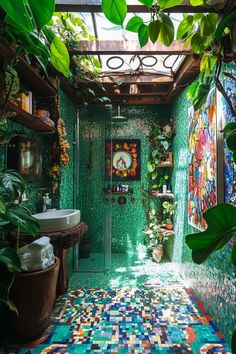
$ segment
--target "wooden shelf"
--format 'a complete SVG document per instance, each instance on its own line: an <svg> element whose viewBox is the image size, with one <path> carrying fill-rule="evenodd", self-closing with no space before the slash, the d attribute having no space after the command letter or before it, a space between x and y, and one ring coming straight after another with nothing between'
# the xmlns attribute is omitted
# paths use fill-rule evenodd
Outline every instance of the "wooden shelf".
<svg viewBox="0 0 236 354"><path fill-rule="evenodd" d="M173 163L169 164L159 164L158 163L157 168L172 168L173 167Z"/></svg>
<svg viewBox="0 0 236 354"><path fill-rule="evenodd" d="M172 193L160 193L156 195L151 195L150 193L150 195L156 198L164 198L173 199L174 198L174 194Z"/></svg>
<svg viewBox="0 0 236 354"><path fill-rule="evenodd" d="M104 191L104 194L109 195L122 195L133 194L133 191L122 191L124 192L120 191Z"/></svg>
<svg viewBox="0 0 236 354"><path fill-rule="evenodd" d="M41 133L53 134L55 131L55 127L48 124L47 125L47 121L52 123L53 126L54 122L51 120L45 120L41 117L39 116L33 115L23 110L17 105L14 102L10 101L7 104L7 110L10 110L16 113L16 115L11 115L7 117L7 118L12 120L28 128Z"/></svg>
<svg viewBox="0 0 236 354"><path fill-rule="evenodd" d="M15 67L18 73L20 79L24 86L25 86L36 95L38 96L45 97L53 97L57 94L57 90L49 83L41 77L38 73L34 71L30 65L24 61L21 57ZM4 45L5 44L0 43L0 58L4 59L9 60L14 57L15 53L14 49L10 47L9 48Z"/></svg>

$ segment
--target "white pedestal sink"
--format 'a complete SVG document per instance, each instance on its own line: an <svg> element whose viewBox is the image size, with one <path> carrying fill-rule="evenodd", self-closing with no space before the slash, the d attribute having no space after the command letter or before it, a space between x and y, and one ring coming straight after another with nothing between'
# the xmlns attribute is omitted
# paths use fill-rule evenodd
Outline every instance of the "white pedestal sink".
<svg viewBox="0 0 236 354"><path fill-rule="evenodd" d="M40 232L54 232L65 230L71 228L80 223L81 219L81 215L80 210L70 209L66 209L64 210L59 210L49 211L42 213L34 214L33 216L38 219L40 227Z"/></svg>

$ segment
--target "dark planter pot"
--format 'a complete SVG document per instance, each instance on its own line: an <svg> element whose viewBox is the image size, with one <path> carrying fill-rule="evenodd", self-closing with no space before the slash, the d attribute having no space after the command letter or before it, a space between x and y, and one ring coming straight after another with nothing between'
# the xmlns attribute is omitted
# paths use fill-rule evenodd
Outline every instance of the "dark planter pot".
<svg viewBox="0 0 236 354"><path fill-rule="evenodd" d="M91 239L89 238L83 238L80 243L79 248L79 258L89 258L91 249Z"/></svg>
<svg viewBox="0 0 236 354"><path fill-rule="evenodd" d="M11 299L17 307L19 313L19 317L15 312L11 312L11 320L13 329L18 336L23 339L34 339L41 335L43 331L47 326L49 324L50 316L56 297L56 288L60 262L59 258L56 257L55 264L46 269L39 271L16 274L14 282L11 289Z"/></svg>

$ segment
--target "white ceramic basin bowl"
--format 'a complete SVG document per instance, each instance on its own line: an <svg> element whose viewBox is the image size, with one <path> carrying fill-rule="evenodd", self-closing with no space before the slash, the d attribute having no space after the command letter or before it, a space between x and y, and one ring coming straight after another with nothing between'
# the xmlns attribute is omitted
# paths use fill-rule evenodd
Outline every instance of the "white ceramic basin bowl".
<svg viewBox="0 0 236 354"><path fill-rule="evenodd" d="M80 223L81 217L81 215L80 210L68 209L64 209L66 210L61 210L49 211L42 213L34 214L33 216L38 219L40 227L40 232L47 232L60 231L65 230L71 228Z"/></svg>

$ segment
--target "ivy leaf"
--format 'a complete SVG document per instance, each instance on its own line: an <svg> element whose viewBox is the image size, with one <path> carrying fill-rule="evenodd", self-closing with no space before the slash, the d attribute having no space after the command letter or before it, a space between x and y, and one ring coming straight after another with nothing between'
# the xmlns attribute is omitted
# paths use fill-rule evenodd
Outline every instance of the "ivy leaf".
<svg viewBox="0 0 236 354"><path fill-rule="evenodd" d="M159 0L158 2L161 8L161 9L165 9L173 7L179 5L184 1L182 0Z"/></svg>
<svg viewBox="0 0 236 354"><path fill-rule="evenodd" d="M155 150L152 151L152 157L155 158L156 157L158 152L156 148ZM235 124L236 124L236 123L235 122Z"/></svg>
<svg viewBox="0 0 236 354"><path fill-rule="evenodd" d="M102 10L108 20L117 25L122 25L126 16L127 12L127 7L126 0L102 0Z"/></svg>
<svg viewBox="0 0 236 354"><path fill-rule="evenodd" d="M206 15L201 19L200 24L200 33L202 37L206 37L214 33L216 28L216 26L218 19L218 14L214 13L211 13Z"/></svg>
<svg viewBox="0 0 236 354"><path fill-rule="evenodd" d="M157 41L160 31L161 25L161 21L157 20L154 21L149 23L149 36L153 44Z"/></svg>
<svg viewBox="0 0 236 354"><path fill-rule="evenodd" d="M195 97L193 103L194 109L195 111L201 108L203 104L204 104L206 100L211 87L211 85L209 84L200 83L197 88Z"/></svg>
<svg viewBox="0 0 236 354"><path fill-rule="evenodd" d="M144 47L147 43L149 38L148 31L148 26L144 24L142 24L139 28L138 32L139 42L141 47Z"/></svg>
<svg viewBox="0 0 236 354"><path fill-rule="evenodd" d="M193 99L195 98L197 89L199 85L199 81L197 80L198 81L194 81L190 86L188 89L187 94L187 98L189 99Z"/></svg>
<svg viewBox="0 0 236 354"><path fill-rule="evenodd" d="M198 6L204 4L204 0L190 0L190 4L193 6Z"/></svg>
<svg viewBox="0 0 236 354"><path fill-rule="evenodd" d="M171 46L169 45L173 42L174 36L174 26L169 16L166 15L162 13L161 16L162 22L158 39L160 42L166 46Z"/></svg>
<svg viewBox="0 0 236 354"><path fill-rule="evenodd" d="M149 173L152 173L155 169L155 164L152 162L148 162L147 167Z"/></svg>
<svg viewBox="0 0 236 354"><path fill-rule="evenodd" d="M142 18L138 16L135 16L131 18L128 22L126 28L126 30L133 32L138 32L139 28L143 23L143 19Z"/></svg>
<svg viewBox="0 0 236 354"><path fill-rule="evenodd" d="M211 73L217 61L217 57L216 56L212 56L206 53L202 56L200 64L200 71L204 71L207 76L209 76Z"/></svg>
<svg viewBox="0 0 236 354"><path fill-rule="evenodd" d="M192 257L194 262L198 264L202 263L214 252L218 250L224 246L233 236L233 235L236 230L236 208L231 205L227 203L221 203L209 209L204 213L204 217L207 223L208 227L205 231L200 233L190 234L186 236L186 242L188 246L192 249ZM234 255L232 257L234 260Z"/></svg>
<svg viewBox="0 0 236 354"><path fill-rule="evenodd" d="M139 2L145 5L149 8L152 6L153 2L153 0L139 0Z"/></svg>
<svg viewBox="0 0 236 354"><path fill-rule="evenodd" d="M183 38L192 28L194 19L192 15L189 15L185 17L180 23L177 30L177 34L176 38L179 40Z"/></svg>
<svg viewBox="0 0 236 354"><path fill-rule="evenodd" d="M191 39L191 46L194 52L198 54L200 54L204 51L205 47L204 45L204 41L199 32L198 32L194 34Z"/></svg>
<svg viewBox="0 0 236 354"><path fill-rule="evenodd" d="M151 176L152 180L156 179L157 175L158 175L156 171L153 171L151 174Z"/></svg>

